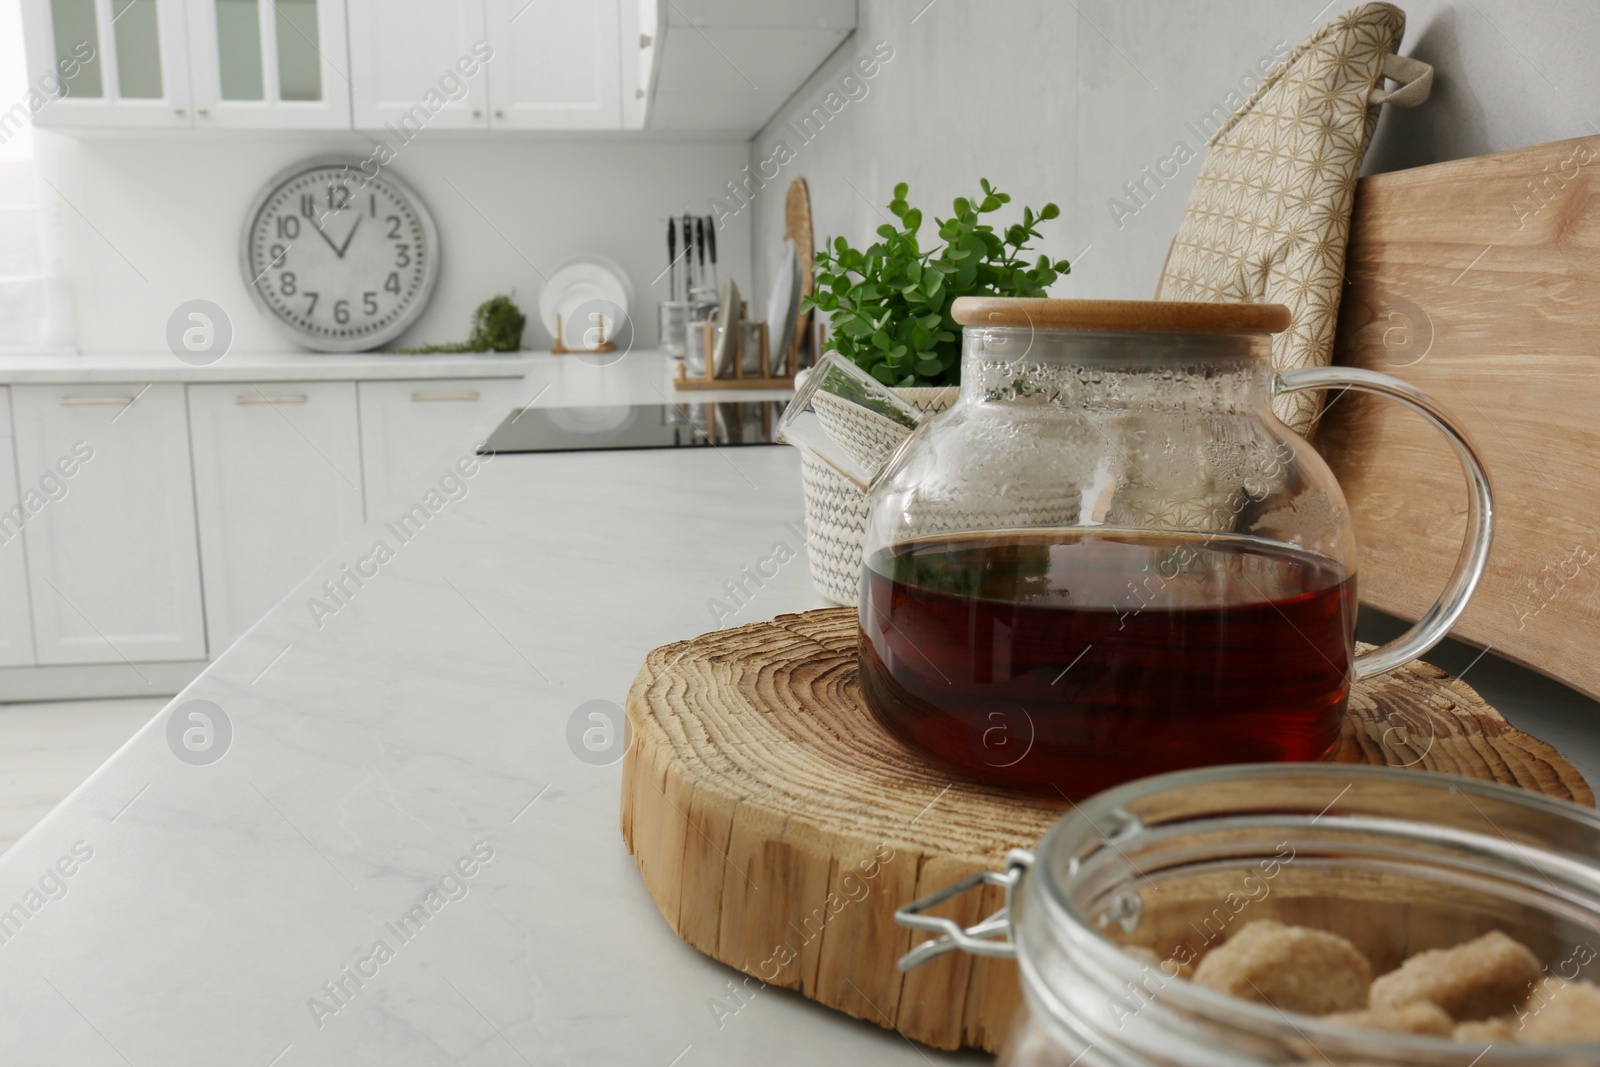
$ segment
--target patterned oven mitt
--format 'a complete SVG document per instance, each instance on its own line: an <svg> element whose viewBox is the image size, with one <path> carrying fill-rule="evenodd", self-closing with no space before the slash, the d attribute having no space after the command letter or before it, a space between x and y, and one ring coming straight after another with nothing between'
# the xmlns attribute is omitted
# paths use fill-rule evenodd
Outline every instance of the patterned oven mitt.
<svg viewBox="0 0 1600 1067"><path fill-rule="evenodd" d="M1431 66L1393 53L1403 37L1405 13L1388 3L1365 3L1337 17L1295 48L1214 135L1162 275L1158 296L1167 300L1280 302L1292 311L1291 326L1273 339L1273 361L1280 370L1331 363L1355 182L1384 101L1407 108L1425 101L1432 86ZM1322 406L1321 394L1303 392L1277 397L1274 412L1299 434L1308 435ZM1382 89L1385 76L1401 84L1390 92Z"/></svg>

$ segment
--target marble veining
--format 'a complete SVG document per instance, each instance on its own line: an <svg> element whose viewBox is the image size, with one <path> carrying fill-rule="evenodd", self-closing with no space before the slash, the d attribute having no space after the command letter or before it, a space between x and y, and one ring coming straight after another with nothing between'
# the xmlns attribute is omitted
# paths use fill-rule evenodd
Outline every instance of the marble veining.
<svg viewBox="0 0 1600 1067"><path fill-rule="evenodd" d="M776 989L761 990L735 1013L713 1011L736 974L679 942L645 893L618 831L621 738L597 752L571 739L578 706L597 700L619 705L648 648L717 627L710 603L745 565L767 556L803 516L797 453L786 448L497 456L333 616L315 617L306 601L381 534L374 525L355 535L0 860L0 1060L20 1064L135 1067L451 1064L486 1065L921 1063L945 1057ZM573 358L537 362L525 383L540 403L648 402L668 394L660 354L638 353L604 369ZM233 733L221 758L202 765L179 758L168 720L198 699L220 707ZM733 624L819 605L800 556L754 590ZM50 876L73 851L90 853L66 879Z"/></svg>

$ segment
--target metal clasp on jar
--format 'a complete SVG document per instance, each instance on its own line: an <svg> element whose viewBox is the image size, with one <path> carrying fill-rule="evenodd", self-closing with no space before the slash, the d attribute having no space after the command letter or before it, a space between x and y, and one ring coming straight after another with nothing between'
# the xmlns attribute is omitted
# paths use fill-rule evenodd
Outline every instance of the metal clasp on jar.
<svg viewBox="0 0 1600 1067"><path fill-rule="evenodd" d="M1034 853L1023 849L1013 849L1008 853L1004 872L986 871L975 873L900 908L895 913L895 923L906 927L937 933L942 935L917 945L898 961L898 967L903 973L956 949L964 950L974 955L1007 958L1016 958L1017 950L1012 934L1011 917L1016 890L1023 874L1034 863ZM1005 889L1005 905L976 925L964 927L950 919L924 914L929 909L979 886L999 885Z"/></svg>

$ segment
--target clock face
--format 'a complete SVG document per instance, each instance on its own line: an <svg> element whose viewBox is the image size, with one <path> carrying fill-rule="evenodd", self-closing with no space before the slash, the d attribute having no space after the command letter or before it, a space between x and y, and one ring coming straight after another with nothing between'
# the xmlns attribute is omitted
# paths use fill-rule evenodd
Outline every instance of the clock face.
<svg viewBox="0 0 1600 1067"><path fill-rule="evenodd" d="M437 275L438 242L435 227L424 206L407 187L382 170L371 176L360 161L338 160L305 162L274 178L257 198L247 219L242 251L244 276L255 300L287 332L307 346L321 351L365 351L399 336L423 311Z"/></svg>

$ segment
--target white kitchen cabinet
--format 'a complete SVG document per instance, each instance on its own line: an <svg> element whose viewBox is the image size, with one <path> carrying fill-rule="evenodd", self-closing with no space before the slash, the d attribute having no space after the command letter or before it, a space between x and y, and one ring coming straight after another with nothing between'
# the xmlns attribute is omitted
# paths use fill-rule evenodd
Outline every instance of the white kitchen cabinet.
<svg viewBox="0 0 1600 1067"><path fill-rule="evenodd" d="M187 50L196 128L350 128L351 83L343 0L187 0Z"/></svg>
<svg viewBox="0 0 1600 1067"><path fill-rule="evenodd" d="M810 77L839 47L856 26L856 0L806 0L673 0L664 6L649 102L648 127L654 130L732 130L756 133L784 106L803 115L822 103L825 93L836 86L818 87L812 96L796 95ZM873 55L877 45L860 41L855 50L862 56Z"/></svg>
<svg viewBox="0 0 1600 1067"><path fill-rule="evenodd" d="M34 107L32 94L22 99L37 125L48 127L102 126L181 127L190 125L190 87L185 53L184 0L21 0L30 88L42 106Z"/></svg>
<svg viewBox="0 0 1600 1067"><path fill-rule="evenodd" d="M25 546L22 531L30 514L26 507L18 484L10 415L10 398L6 388L0 386L0 509L0 552L0 667L30 665L34 660L26 570Z"/></svg>
<svg viewBox="0 0 1600 1067"><path fill-rule="evenodd" d="M414 133L423 128L437 129L488 128L488 68L483 59L489 52L483 0L347 0L353 121L356 128L376 130L390 124Z"/></svg>
<svg viewBox="0 0 1600 1067"><path fill-rule="evenodd" d="M449 473L457 460L470 455L478 443L523 400L524 382L518 378L417 381L372 381L359 383L363 471L368 514L374 521L394 518L384 510L399 503L413 503L409 497Z"/></svg>
<svg viewBox="0 0 1600 1067"><path fill-rule="evenodd" d="M492 129L621 129L618 0L486 0L489 40L496 53L488 68Z"/></svg>
<svg viewBox="0 0 1600 1067"><path fill-rule="evenodd" d="M208 637L214 656L227 648L363 523L360 450L354 382L275 382L259 384L193 384L188 387L196 505Z"/></svg>
<svg viewBox="0 0 1600 1067"><path fill-rule="evenodd" d="M643 129L648 123L661 23L661 10L658 0L620 0L619 56L622 99L622 124L624 129Z"/></svg>
<svg viewBox="0 0 1600 1067"><path fill-rule="evenodd" d="M23 530L37 664L111 664L205 659L206 654L184 396L182 384L131 385L12 385L17 467L26 502L29 487L41 488L37 510L29 516ZM43 479L52 473L58 476L48 487Z"/></svg>

